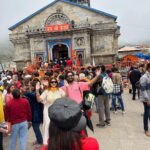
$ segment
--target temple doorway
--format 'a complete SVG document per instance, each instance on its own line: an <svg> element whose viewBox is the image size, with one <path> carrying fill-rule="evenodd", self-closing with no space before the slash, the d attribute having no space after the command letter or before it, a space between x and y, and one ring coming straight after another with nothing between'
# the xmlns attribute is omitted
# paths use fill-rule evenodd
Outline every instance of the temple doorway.
<svg viewBox="0 0 150 150"><path fill-rule="evenodd" d="M59 45L55 45L52 49L52 52L53 60L63 58L68 58L69 56L68 51L68 47L64 44L57 44Z"/></svg>
<svg viewBox="0 0 150 150"><path fill-rule="evenodd" d="M79 66L83 66L84 62L84 51L77 51L77 65Z"/></svg>

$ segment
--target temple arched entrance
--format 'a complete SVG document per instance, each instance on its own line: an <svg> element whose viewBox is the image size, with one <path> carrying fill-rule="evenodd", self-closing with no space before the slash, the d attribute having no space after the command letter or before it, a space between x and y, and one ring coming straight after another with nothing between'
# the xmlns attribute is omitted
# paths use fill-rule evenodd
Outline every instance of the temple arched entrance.
<svg viewBox="0 0 150 150"><path fill-rule="evenodd" d="M69 56L68 47L64 44L56 44L58 45L54 45L52 49L52 52L53 60L63 58L68 58Z"/></svg>

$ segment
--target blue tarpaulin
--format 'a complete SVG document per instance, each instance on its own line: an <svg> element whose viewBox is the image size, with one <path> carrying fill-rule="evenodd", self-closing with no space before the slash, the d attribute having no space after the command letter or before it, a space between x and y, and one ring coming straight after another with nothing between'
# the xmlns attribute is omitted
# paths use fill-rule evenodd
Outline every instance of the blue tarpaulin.
<svg viewBox="0 0 150 150"><path fill-rule="evenodd" d="M147 55L140 52L138 52L134 54L136 57L147 60L150 60L150 54L147 54Z"/></svg>
<svg viewBox="0 0 150 150"><path fill-rule="evenodd" d="M145 55L143 53L139 52L135 53L134 55L138 57L138 58L145 59Z"/></svg>
<svg viewBox="0 0 150 150"><path fill-rule="evenodd" d="M145 60L150 60L150 54L146 54L148 55L145 55Z"/></svg>

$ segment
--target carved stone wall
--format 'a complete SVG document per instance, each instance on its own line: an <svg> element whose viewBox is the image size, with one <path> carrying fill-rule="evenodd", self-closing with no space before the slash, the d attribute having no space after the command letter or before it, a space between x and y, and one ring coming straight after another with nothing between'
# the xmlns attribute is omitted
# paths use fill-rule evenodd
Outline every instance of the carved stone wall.
<svg viewBox="0 0 150 150"><path fill-rule="evenodd" d="M113 51L113 46L112 48L113 44L113 35L109 35L105 34L107 35L103 34L105 35L93 35L93 49L94 53L102 53L100 54L105 53L103 54L108 53L112 53Z"/></svg>
<svg viewBox="0 0 150 150"><path fill-rule="evenodd" d="M92 57L95 57L96 64L103 63L108 63L108 62L112 63L114 60L114 56L118 47L119 28L117 26L115 19L95 12L65 3L60 1L49 7L32 18L21 24L19 26L12 30L12 32L9 36L16 50L15 55L16 56L15 60L22 61L34 61L34 54L37 52L42 52L44 53L47 47L46 42L49 39L59 39L68 37L72 38L72 46L74 50L84 50L84 64L92 63ZM54 13L62 14L66 15L67 20L74 21L75 25L71 31L56 33L45 33L44 27L47 19ZM30 33L25 32L28 30Z"/></svg>
<svg viewBox="0 0 150 150"><path fill-rule="evenodd" d="M84 55L84 64L88 64L91 63L91 49L90 36L87 30L85 31L80 32L82 33L74 33L73 38L73 49L77 51L83 51Z"/></svg>
<svg viewBox="0 0 150 150"><path fill-rule="evenodd" d="M35 61L34 58L35 60L35 55L39 53L43 53L44 54L46 50L45 42L45 38L44 40L41 36L41 38L30 38L30 49L31 61L34 62Z"/></svg>

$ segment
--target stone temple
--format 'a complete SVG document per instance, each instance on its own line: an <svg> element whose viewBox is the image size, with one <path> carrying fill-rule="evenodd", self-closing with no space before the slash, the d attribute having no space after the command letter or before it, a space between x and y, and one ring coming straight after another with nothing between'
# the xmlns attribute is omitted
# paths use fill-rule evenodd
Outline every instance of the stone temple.
<svg viewBox="0 0 150 150"><path fill-rule="evenodd" d="M79 59L82 61L82 65L91 64L94 62L96 64L102 64L114 63L116 54L118 47L118 38L120 34L120 27L118 26L116 21L117 17L102 11L94 9L90 7L90 0L56 0L37 11L14 25L9 28L11 32L9 36L10 40L13 44L15 48L15 55L14 62L16 62L18 68L22 68L29 62L34 62L37 57L44 60L44 61L48 61L65 57L68 57L75 60Z"/></svg>

